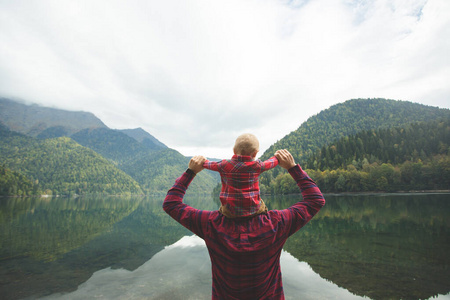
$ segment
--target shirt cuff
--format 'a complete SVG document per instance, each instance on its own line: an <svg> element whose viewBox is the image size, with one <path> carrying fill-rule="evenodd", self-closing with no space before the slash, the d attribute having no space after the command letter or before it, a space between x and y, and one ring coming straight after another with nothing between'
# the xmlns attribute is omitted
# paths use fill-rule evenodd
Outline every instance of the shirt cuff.
<svg viewBox="0 0 450 300"><path fill-rule="evenodd" d="M197 174L195 172L188 168L185 172L188 174L196 176L195 175Z"/></svg>

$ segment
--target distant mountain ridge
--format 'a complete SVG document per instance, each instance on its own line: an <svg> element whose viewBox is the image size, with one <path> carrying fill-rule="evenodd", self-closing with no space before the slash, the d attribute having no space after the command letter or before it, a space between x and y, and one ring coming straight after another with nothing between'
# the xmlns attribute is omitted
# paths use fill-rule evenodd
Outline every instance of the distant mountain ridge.
<svg viewBox="0 0 450 300"><path fill-rule="evenodd" d="M40 106L35 104L31 105L27 105L19 102L4 98L0 98L0 121L11 130L31 136L36 137L44 131L54 127L59 128L60 132L64 132L68 135L72 134L82 129L89 128L106 128L105 124L93 114L89 112L76 112Z"/></svg>
<svg viewBox="0 0 450 300"><path fill-rule="evenodd" d="M103 186L106 192L119 193L149 193L167 191L173 183L177 176L185 170L189 160L177 151L169 148L142 128L117 130L109 128L100 120L91 113L79 112L72 112L33 105L27 105L7 99L0 98L0 149L4 149L0 155L0 163L6 168L26 175L32 181L41 182L41 191L49 190L53 193L96 193L101 192L99 187ZM217 181L211 174L204 172L199 177L196 184L192 185L191 191L203 192L213 188ZM77 160L82 162L82 168L88 169L93 172L99 171L98 177L103 181L100 185L96 183L94 175L89 181L78 179L83 170L73 166L71 160ZM55 180L67 182L59 182L58 188L48 180L46 161L54 163L54 170L66 172L67 178L62 172ZM58 149L70 149L71 155L64 156L58 152L54 153L57 157L47 150L52 140L57 140ZM86 163L81 156L90 155L86 148L94 151L99 155L88 159L90 164ZM15 149L29 149L33 149L33 152L22 151L14 153ZM124 171L127 176L133 175L129 178L122 177ZM138 183L140 187L136 187L134 180ZM106 166L104 159L111 165ZM117 176L122 176L119 183ZM82 145L77 148L73 144ZM97 166L105 166L98 170ZM59 170L68 166L68 169ZM94 166L93 170L90 165Z"/></svg>
<svg viewBox="0 0 450 300"><path fill-rule="evenodd" d="M375 99L354 99L336 104L307 119L298 129L291 132L268 148L263 154L261 159L268 159L277 149L288 149L297 161L301 162L310 155L321 148L343 137L355 134L361 131L382 128L397 127L415 122L437 119L450 118L450 110L406 101L390 100L377 98Z"/></svg>
<svg viewBox="0 0 450 300"><path fill-rule="evenodd" d="M166 148L168 147L153 136L143 129L139 127L140 128L131 129L127 129L117 130L124 133L133 138L147 147L152 148Z"/></svg>
<svg viewBox="0 0 450 300"><path fill-rule="evenodd" d="M167 148L167 146L141 128L116 130L118 129L111 129L105 125L102 121L93 114L89 112L79 111L70 111L46 107L35 104L29 105L5 98L0 98L0 122L10 130L41 139L62 137L66 136L70 137L84 130L94 130L99 129L116 131L131 137L146 147L154 150Z"/></svg>
<svg viewBox="0 0 450 300"><path fill-rule="evenodd" d="M101 187L115 193L133 193L140 190L146 193L167 191L177 176L185 170L190 159L169 148L141 128L116 130L108 128L103 122L90 113L66 111L19 103L0 97L0 151L0 163L9 175L8 182L20 181L20 175L24 175L34 184L39 184L39 189L81 193L100 192ZM450 110L410 102L381 99L353 99L332 106L311 117L297 129L272 145L260 159L266 159L279 149L288 149L298 163L307 165L307 159L322 149L341 138L351 136L363 131L395 127L400 130L415 122L425 122L429 120L450 120ZM262 192L281 192L290 191L286 188L286 174L281 167L262 173L260 180ZM448 151L448 141L438 143L441 157L430 158L426 151L415 151L434 165L424 165L422 170L437 170L442 167L443 172L447 172ZM217 173L201 172L190 188L190 192L205 192L211 190L218 181ZM337 176L335 170L330 170L327 179L330 190L344 191L352 171L343 169ZM362 170L357 170L362 177L353 185L356 192L358 185L364 185L364 191L375 189L382 190L389 185L392 177L384 176L374 185L367 184L374 181ZM421 161L413 161L404 165L405 172L410 168L422 168ZM356 166L368 164L352 157L357 154L345 153L345 160L356 161ZM54 187L49 177L53 174L58 179L67 180ZM390 173L393 169L397 173L398 166L387 166ZM354 151L346 145L341 152ZM100 186L94 178L103 178ZM90 172L81 177L84 168ZM332 160L334 151L328 150ZM80 170L75 161L84 166ZM77 117L81 118L71 122L70 120ZM315 166L314 160L308 164ZM52 168L48 169L48 164L52 164ZM317 171L316 176L323 176ZM373 162L369 156L369 164ZM294 183L294 190L298 191ZM384 165L384 161L378 162Z"/></svg>
<svg viewBox="0 0 450 300"><path fill-rule="evenodd" d="M297 130L293 131L271 146L260 159L266 159L279 149L288 149L294 157L295 161L308 169L309 174L325 192L395 191L415 189L445 189L448 185L443 185L440 179L431 180L430 174L444 177L448 180L450 172L448 147L449 143L443 134L436 136L438 140L430 141L435 149L431 151L424 144L425 138L421 135L407 134L409 139L416 136L421 139L400 141L390 137L396 133L411 130L433 130L433 126L446 126L450 117L450 110L404 101L380 99L353 99L332 106L309 118ZM276 168L263 173L260 178L261 190L273 193L286 193L299 192L294 182L288 183L290 176L282 169ZM356 145L343 143L332 145L340 139L347 139L359 133L374 130L368 134L379 134L382 129L392 129L392 134L383 134L383 138L365 139L367 144L361 143L357 136L355 141ZM381 150L373 143L374 139L378 143L400 143L397 145L387 145ZM433 120L442 121L434 124L424 124L424 128L411 125L415 123L426 123ZM346 169L348 163L354 165L357 169ZM416 176L409 176L412 168L416 171ZM368 158L360 157L363 148ZM379 158L375 157L375 151L382 151ZM393 152L396 157L388 156L385 152ZM315 170L316 166L327 171ZM429 134L428 138L434 138L434 134ZM404 152L399 151L408 145ZM414 151L405 151L411 148ZM422 180L419 186L418 181Z"/></svg>

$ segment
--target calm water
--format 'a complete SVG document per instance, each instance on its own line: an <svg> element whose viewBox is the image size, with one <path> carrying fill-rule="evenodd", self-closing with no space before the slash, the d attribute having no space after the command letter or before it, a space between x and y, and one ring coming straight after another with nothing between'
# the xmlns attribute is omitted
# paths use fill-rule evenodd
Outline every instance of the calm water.
<svg viewBox="0 0 450 300"><path fill-rule="evenodd" d="M209 256L202 240L194 236L166 215L161 208L163 196L151 198L132 198L106 197L69 199L65 198L0 198L0 294L2 299L93 299L210 299L211 279ZM450 194L405 194L401 195L327 196L327 204L311 222L288 240L281 258L286 299L429 299L433 297L450 300ZM206 196L189 195L187 201L195 207L212 210L218 208L218 201ZM270 209L282 209L297 201L296 196L265 200Z"/></svg>

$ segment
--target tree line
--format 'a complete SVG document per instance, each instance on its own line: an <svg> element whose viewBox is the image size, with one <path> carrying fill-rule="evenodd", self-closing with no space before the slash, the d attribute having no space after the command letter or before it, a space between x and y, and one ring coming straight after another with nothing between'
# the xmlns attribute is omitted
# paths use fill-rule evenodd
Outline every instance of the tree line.
<svg viewBox="0 0 450 300"><path fill-rule="evenodd" d="M320 187L323 192L358 192L381 191L389 192L419 190L435 190L448 189L450 181L450 119L428 122L416 122L403 127L389 128L363 131L357 134L342 138L318 151L309 157L302 166L310 176ZM263 180L261 187L265 193L280 194L297 193L298 189L291 177L286 172L281 172L269 182Z"/></svg>
<svg viewBox="0 0 450 300"><path fill-rule="evenodd" d="M0 195L20 195L43 194L51 195L94 194L147 194L165 192L170 188L177 176L185 170L189 159L171 148L148 149L126 134L109 129L102 128L82 131L73 136L78 142L68 137L41 139L30 137L10 130L4 126L0 126L0 160L6 170L0 174ZM217 182L209 173L199 174L199 178L192 186L192 191L203 192L209 192Z"/></svg>
<svg viewBox="0 0 450 300"><path fill-rule="evenodd" d="M68 137L42 140L25 136L21 134L5 130L0 130L0 158L4 167L15 172L16 180L7 180L6 174L2 176L2 189L5 194L16 195L33 193L38 190L50 195L89 194L95 193L118 194L137 194L142 193L138 183L122 171L116 168L113 163L107 160L93 150L83 147ZM32 187L32 191L23 189L21 194L15 186L25 184L29 181L38 187Z"/></svg>
<svg viewBox="0 0 450 300"><path fill-rule="evenodd" d="M369 163L365 160L361 169L359 171L355 166L350 165L346 168L341 168L334 170L324 170L324 171L309 169L305 170L308 174L318 185L322 192L328 193L339 192L392 192L407 191L430 190L446 190L449 188L450 176L450 159L448 155L436 155L430 159L425 163L420 160L416 161L407 161L402 164L397 165L393 165L389 163ZM267 186L261 184L261 190L266 193L277 194L284 194L299 193L298 188L290 175L285 173L279 175Z"/></svg>

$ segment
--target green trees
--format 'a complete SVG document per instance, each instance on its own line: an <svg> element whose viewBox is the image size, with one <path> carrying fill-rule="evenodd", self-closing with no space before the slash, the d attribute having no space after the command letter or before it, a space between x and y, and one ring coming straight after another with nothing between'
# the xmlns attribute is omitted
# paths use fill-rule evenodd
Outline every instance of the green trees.
<svg viewBox="0 0 450 300"><path fill-rule="evenodd" d="M176 178L185 170L189 160L176 151L168 148L150 149L123 133L103 128L84 131L76 135L77 139L92 149L82 146L69 137L52 138L42 140L11 131L4 127L0 127L0 160L8 170L8 174L0 175L0 194L13 195L26 195L40 193L55 195L88 194L96 193L113 194L137 194L161 192L166 192L171 186ZM198 179L194 182L190 190L197 192L210 192L217 181L212 175L205 172L198 175Z"/></svg>
<svg viewBox="0 0 450 300"><path fill-rule="evenodd" d="M450 111L409 102L380 99L354 99L335 105L311 117L298 128L269 148L262 156L262 160L269 158L277 149L288 149L302 166L320 185L323 191L330 192L391 191L431 189L447 189L450 181L449 169ZM14 116L16 110L24 109L22 104L9 111L5 109L0 114L0 162L5 170L0 180L0 189L7 194L29 194L39 190L47 194L69 194L104 193L113 194L166 192L179 174L185 170L189 159L172 149L168 148L143 130L112 130L91 115L39 109L40 112L46 112L44 121L55 116L49 124L40 126L42 120L34 114L18 114L28 120L22 128ZM269 193L297 193L298 189L283 169L276 168L262 174L260 178L261 191ZM210 172L201 172L190 188L190 192L209 192L219 179ZM91 127L83 129L83 121L78 119L76 129L62 126L61 120L68 117L86 119ZM38 139L9 130L13 126L29 135L33 133ZM0 101L4 108L11 104ZM9 121L7 128L1 120ZM66 135L71 137L51 138Z"/></svg>
<svg viewBox="0 0 450 300"><path fill-rule="evenodd" d="M421 161L416 162L406 161L405 163L395 166L389 163L372 163L359 170L352 166L346 168L341 168L334 170L322 170L306 169L307 174L318 184L322 192L334 193L335 192L371 192L376 191L389 192L406 191L429 190L448 190L450 179L450 156L436 155L425 164ZM294 181L288 182L289 174L282 174L275 178L266 189L268 191L274 194L283 194L298 193L298 189Z"/></svg>
<svg viewBox="0 0 450 300"><path fill-rule="evenodd" d="M7 196L12 195L23 196L39 195L42 192L39 190L38 181L33 182L21 174L17 172L15 172L0 165L0 195Z"/></svg>
<svg viewBox="0 0 450 300"><path fill-rule="evenodd" d="M437 154L448 155L450 136L450 118L440 120L427 122L419 122L408 124L402 127L386 128L364 131L340 139L327 146L324 146L318 151L304 160L303 167L323 170L330 169L345 168L351 164L358 168L362 168L362 162L365 160L370 163L377 162L380 164L384 162L394 164L400 164L406 161L415 161L420 160L425 161L430 157Z"/></svg>
<svg viewBox="0 0 450 300"><path fill-rule="evenodd" d="M6 167L21 174L21 181L25 184L24 176L39 185L40 189L46 193L67 195L72 194L106 193L111 194L142 193L138 183L122 171L118 169L110 162L95 152L78 144L69 138L65 137L53 139L40 140L9 131L1 130L0 135L0 158Z"/></svg>
<svg viewBox="0 0 450 300"><path fill-rule="evenodd" d="M266 159L279 149L288 149L294 157L319 185L323 191L332 192L390 191L432 189L447 189L450 181L448 165L450 133L450 111L409 102L380 99L354 99L335 105L311 117L296 130L292 132L269 148L260 159ZM286 173L278 168L261 174L260 182L264 190L273 193L284 193L297 192L296 188L286 187L281 184L281 176Z"/></svg>
<svg viewBox="0 0 450 300"><path fill-rule="evenodd" d="M68 194L105 193L109 194L166 192L177 176L186 169L188 159L178 152L167 147L143 129L115 130L107 127L91 113L66 111L33 105L27 105L0 97L0 162L11 170L28 178L33 182L39 180L39 186L44 194ZM217 183L217 179L209 174L202 172L189 191L204 192ZM12 184L5 184L5 189Z"/></svg>
<svg viewBox="0 0 450 300"><path fill-rule="evenodd" d="M398 101L382 99L355 99L334 105L318 114L311 117L296 130L288 134L282 139L274 144L263 154L261 159L268 159L277 149L285 149L289 150L297 161L303 161L315 152L335 141L341 138L356 134L362 131L383 128L401 127L414 122L427 122L431 120L444 119L450 118L450 111L446 109L440 109L438 108L405 101ZM349 149L337 149L338 154Z"/></svg>
<svg viewBox="0 0 450 300"><path fill-rule="evenodd" d="M401 164L393 165L389 163L363 163L362 167L358 169L352 164L342 168L321 170L315 169L306 169L306 171L312 179L316 182L323 192L359 192L382 191L386 192L420 190L445 190L449 188L450 176L450 156L439 154L428 158L424 161L421 160L413 161L408 160ZM270 183L270 187L266 189L273 193L289 194L299 192L293 181L288 187L283 181L287 174L283 174L278 176Z"/></svg>

